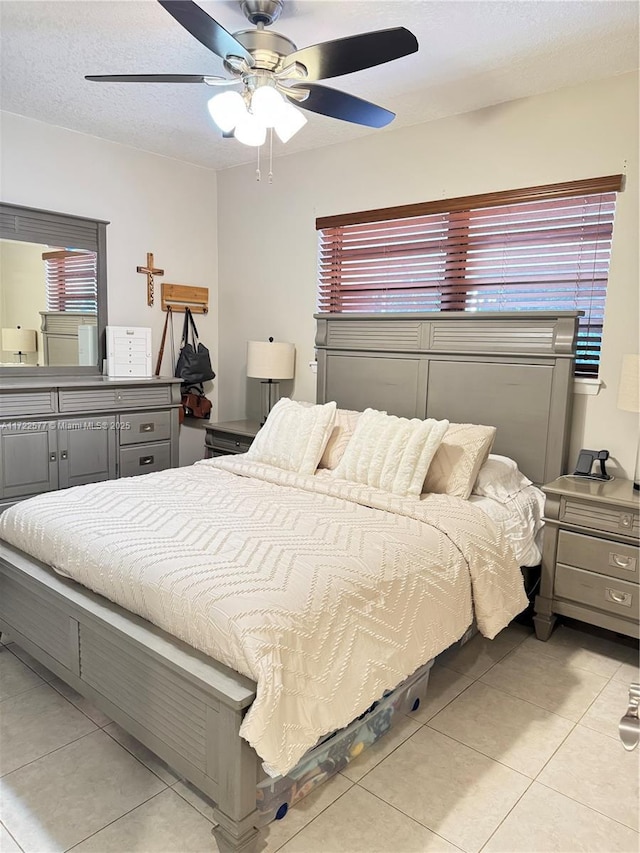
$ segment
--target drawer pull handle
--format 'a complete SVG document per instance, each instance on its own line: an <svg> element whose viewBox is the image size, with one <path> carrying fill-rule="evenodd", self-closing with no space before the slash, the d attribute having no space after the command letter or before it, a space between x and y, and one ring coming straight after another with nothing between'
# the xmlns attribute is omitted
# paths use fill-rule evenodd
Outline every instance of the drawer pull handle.
<svg viewBox="0 0 640 853"><path fill-rule="evenodd" d="M153 432L154 430L154 424L155 423L152 422L148 423L144 423L140 425L139 430L141 432Z"/></svg>
<svg viewBox="0 0 640 853"><path fill-rule="evenodd" d="M625 606L630 607L632 602L632 593L626 593L614 590L610 588L606 588L605 593L605 597L608 601Z"/></svg>
<svg viewBox="0 0 640 853"><path fill-rule="evenodd" d="M620 520L620 525L624 528L632 528L632 515L626 513L621 515Z"/></svg>
<svg viewBox="0 0 640 853"><path fill-rule="evenodd" d="M147 456L143 456L139 458L139 464L142 466L150 465L153 464L154 460L154 456L153 455L149 455Z"/></svg>
<svg viewBox="0 0 640 853"><path fill-rule="evenodd" d="M240 447L240 441L235 441L235 445L236 447Z"/></svg>
<svg viewBox="0 0 640 853"><path fill-rule="evenodd" d="M609 565L631 571L635 571L636 559L635 557L610 552L609 557Z"/></svg>

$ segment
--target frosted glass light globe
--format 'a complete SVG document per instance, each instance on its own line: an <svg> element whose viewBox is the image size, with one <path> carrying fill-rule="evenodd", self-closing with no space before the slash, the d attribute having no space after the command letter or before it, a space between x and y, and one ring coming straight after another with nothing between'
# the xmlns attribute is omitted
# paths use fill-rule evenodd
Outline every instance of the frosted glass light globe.
<svg viewBox="0 0 640 853"><path fill-rule="evenodd" d="M274 127L277 122L281 111L285 105L283 98L272 86L262 86L254 91L251 101L251 112L261 123L266 128Z"/></svg>
<svg viewBox="0 0 640 853"><path fill-rule="evenodd" d="M307 122L306 116L298 109L288 102L283 102L282 106L279 112L274 128L278 136L283 143L288 142Z"/></svg>
<svg viewBox="0 0 640 853"><path fill-rule="evenodd" d="M263 124L253 115L247 112L235 128L234 135L237 140L246 145L256 147L260 146L265 142L266 136L266 130Z"/></svg>
<svg viewBox="0 0 640 853"><path fill-rule="evenodd" d="M245 103L241 95L233 90L216 95L208 101L208 107L211 117L222 132L227 133L231 132L236 125L248 114Z"/></svg>

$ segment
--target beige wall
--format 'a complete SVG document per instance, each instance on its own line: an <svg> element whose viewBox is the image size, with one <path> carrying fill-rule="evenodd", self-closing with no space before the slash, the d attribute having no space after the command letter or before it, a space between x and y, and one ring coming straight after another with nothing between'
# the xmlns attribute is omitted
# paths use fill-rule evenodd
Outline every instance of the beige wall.
<svg viewBox="0 0 640 853"><path fill-rule="evenodd" d="M136 266L146 263L146 252L154 252L156 265L165 270L164 281L209 287L211 312L198 323L201 337L210 349L214 366L217 371L217 257L216 174L212 171L3 112L1 130L1 172L3 200L7 202L107 220L108 274L108 307L110 324L152 326L154 353L158 348L165 315L160 308L160 280L156 280L156 303L152 309L146 305L146 277L136 273ZM188 464L203 456L204 430L198 425L181 428L180 464ZM207 389L217 411L217 388L215 383ZM173 373L169 359L165 356L163 373ZM177 347L180 332L176 318Z"/></svg>
<svg viewBox="0 0 640 853"><path fill-rule="evenodd" d="M637 416L616 409L617 383L623 353L638 351L638 77L628 74L409 128L384 131L357 141L275 159L273 185L255 183L253 165L218 173L219 308L220 312L219 372L220 420L257 412L256 380L245 379L246 340L268 338L294 342L298 353L295 383L282 383L284 391L301 399L314 400L316 379L307 364L313 357L317 246L315 226L316 216L627 172L627 190L619 195L604 333L601 375L604 384L598 396L575 396L571 459L579 447L608 448L626 473L632 473L637 436Z"/></svg>
<svg viewBox="0 0 640 853"><path fill-rule="evenodd" d="M156 348L164 317L158 306L146 307L144 279L134 271L150 250L167 273L163 280L210 287L210 315L200 319L201 335L211 350L218 377L209 395L214 401L214 416L221 420L257 414L259 381L245 379L246 340L269 337L296 343L297 365L295 382L282 383L282 391L311 401L315 394L315 377L307 365L314 357L317 244L314 218L341 212L604 175L627 171L627 190L619 196L604 334L601 376L604 384L598 396L575 396L572 458L580 446L609 448L627 474L632 470L637 432L637 416L616 410L618 374L623 353L638 351L638 76L624 75L414 127L384 131L354 142L276 158L274 185L255 183L253 165L217 173L10 114L2 114L2 193L5 201L111 220L108 232L109 322L152 326ZM183 428L180 460L185 465L201 455L202 429Z"/></svg>
<svg viewBox="0 0 640 853"><path fill-rule="evenodd" d="M46 290L45 265L41 255L49 246L9 240L0 240L0 328L20 326L37 332L37 342L38 352L23 356L23 361L30 364L42 363L43 353L43 344L40 312L46 310ZM13 363L17 358L12 352L2 351L0 355L0 362Z"/></svg>

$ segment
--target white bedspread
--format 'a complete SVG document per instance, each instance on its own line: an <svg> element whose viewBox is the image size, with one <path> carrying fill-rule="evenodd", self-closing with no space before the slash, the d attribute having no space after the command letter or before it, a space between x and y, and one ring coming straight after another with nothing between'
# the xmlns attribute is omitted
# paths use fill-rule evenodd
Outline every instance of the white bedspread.
<svg viewBox="0 0 640 853"><path fill-rule="evenodd" d="M323 734L348 724L382 694L459 638L472 620L472 602L480 631L491 638L527 605L519 569L503 534L483 512L460 499L437 495L410 500L330 478L299 475L252 463L240 456L212 460L184 468L45 494L14 505L0 517L1 538L256 681L257 695L244 720L240 734L253 745L270 773L286 773Z"/></svg>

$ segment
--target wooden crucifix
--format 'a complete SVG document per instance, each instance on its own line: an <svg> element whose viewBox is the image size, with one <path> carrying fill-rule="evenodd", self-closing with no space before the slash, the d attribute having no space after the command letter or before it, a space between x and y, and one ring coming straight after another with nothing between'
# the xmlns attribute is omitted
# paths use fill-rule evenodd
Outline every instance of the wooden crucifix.
<svg viewBox="0 0 640 853"><path fill-rule="evenodd" d="M147 304L152 307L154 303L154 275L164 276L164 269L154 268L154 258L153 253L147 253L147 266L137 266L137 272L143 274L147 274Z"/></svg>

